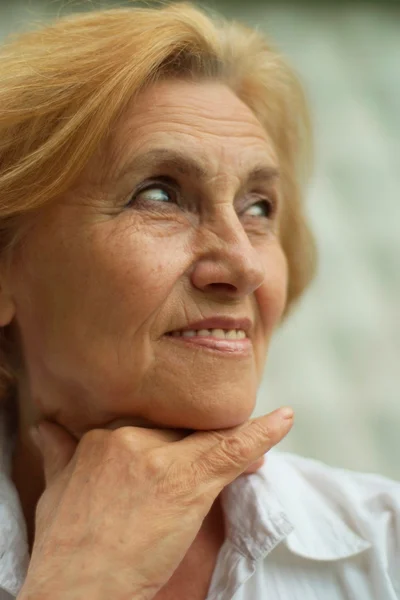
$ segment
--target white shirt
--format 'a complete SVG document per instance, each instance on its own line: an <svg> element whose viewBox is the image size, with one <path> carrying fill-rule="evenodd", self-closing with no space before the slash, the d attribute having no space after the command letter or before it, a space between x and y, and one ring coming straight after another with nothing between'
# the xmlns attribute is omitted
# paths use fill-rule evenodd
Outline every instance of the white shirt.
<svg viewBox="0 0 400 600"><path fill-rule="evenodd" d="M222 502L226 524L226 539L221 549L206 600L400 600L400 484L379 476L359 474L329 467L318 462L273 450L268 454L265 465L255 474L240 477L222 492ZM0 499L0 600L9 600L17 595L23 583L29 561L25 525L17 493L10 479L10 459L12 442L3 417L0 421Z"/></svg>

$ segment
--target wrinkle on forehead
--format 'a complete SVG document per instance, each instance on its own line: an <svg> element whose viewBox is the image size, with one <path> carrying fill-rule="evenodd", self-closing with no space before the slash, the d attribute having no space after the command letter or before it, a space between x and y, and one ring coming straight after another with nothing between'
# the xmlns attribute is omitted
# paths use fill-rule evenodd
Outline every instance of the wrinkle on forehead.
<svg viewBox="0 0 400 600"><path fill-rule="evenodd" d="M208 168L215 167L217 162L236 169L238 163L248 161L250 170L257 162L272 167L277 167L277 160L275 152L266 132L250 108L245 104L226 86L220 83L210 82L197 83L173 80L161 82L146 90L131 103L115 130L108 153L110 160L109 165L117 172L123 169L123 165L133 157L156 147L174 147L180 150L199 157Z"/></svg>
<svg viewBox="0 0 400 600"><path fill-rule="evenodd" d="M217 121L223 126L223 124L240 126L244 121L248 125L252 124L263 131L262 126L254 113L227 85L219 82L205 81L196 83L179 80L172 80L158 83L150 87L137 97L128 109L126 114L134 116L146 114L150 117L155 114L157 119L165 113L171 117L175 115L178 120L183 116L182 107L190 120L194 117L204 118L212 122Z"/></svg>

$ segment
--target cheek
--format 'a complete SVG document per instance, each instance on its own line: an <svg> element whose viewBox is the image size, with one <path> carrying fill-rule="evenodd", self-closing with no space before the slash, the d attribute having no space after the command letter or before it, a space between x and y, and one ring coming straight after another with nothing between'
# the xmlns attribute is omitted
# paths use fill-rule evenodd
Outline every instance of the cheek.
<svg viewBox="0 0 400 600"><path fill-rule="evenodd" d="M63 339L58 337L57 343L61 341L66 348L65 339L69 339L70 347L66 361L69 371L79 373L92 388L99 389L99 381L105 390L110 390L110 397L123 397L127 390L137 389L154 360L154 340L164 332L166 326L163 307L186 267L186 255L175 236L155 236L149 228L131 225L125 221L111 227L111 223L99 224L85 251L72 262L80 263L78 276L73 274L74 282L67 291L71 295L72 287L79 298L81 288L85 290L84 296L72 312L72 322L67 330L63 326Z"/></svg>
<svg viewBox="0 0 400 600"><path fill-rule="evenodd" d="M105 368L106 373L115 370L115 359L137 347L139 355L148 336L144 335L151 329L159 307L166 299L184 267L182 250L178 252L174 238L156 237L147 234L138 226L110 221L93 224L80 231L72 218L73 234L67 226L49 229L60 233L53 239L48 235L37 235L37 239L31 239L25 255L21 257L26 276L18 278L18 321L31 359L39 353L49 370L56 373L61 369L69 374L77 365L88 374Z"/></svg>
<svg viewBox="0 0 400 600"><path fill-rule="evenodd" d="M286 304L288 271L286 257L279 246L274 251L266 253L265 263L266 275L264 282L256 292L255 296L261 327L259 342L257 345L256 360L256 366L259 382L263 375L268 349L274 329L279 325Z"/></svg>
<svg viewBox="0 0 400 600"><path fill-rule="evenodd" d="M275 327L279 324L285 308L287 299L288 269L286 257L279 244L272 251L266 252L265 265L265 271L266 275L264 283L256 292L256 296L258 307L266 336L268 339Z"/></svg>
<svg viewBox="0 0 400 600"><path fill-rule="evenodd" d="M104 283L103 289L97 288L100 300L108 289L108 305L112 307L112 312L115 318L119 315L124 327L130 323L140 328L145 322L150 327L160 309L186 268L186 255L179 243L174 237L155 237L148 233L135 230L131 236L128 232L122 235L104 252L105 244L102 238L97 240L94 254L98 256L97 277L102 279Z"/></svg>

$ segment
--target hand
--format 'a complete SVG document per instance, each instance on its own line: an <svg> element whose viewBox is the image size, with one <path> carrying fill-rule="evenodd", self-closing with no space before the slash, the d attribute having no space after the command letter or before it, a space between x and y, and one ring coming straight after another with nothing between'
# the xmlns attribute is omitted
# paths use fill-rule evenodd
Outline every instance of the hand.
<svg viewBox="0 0 400 600"><path fill-rule="evenodd" d="M293 422L291 409L285 409L250 421L238 427L215 431L199 431L186 436L182 431L124 427L111 431L98 429L86 433L78 444L63 428L45 421L39 427L39 444L44 460L46 488L37 506L35 540L27 577L18 599L23 600L72 600L76 599L151 600L173 574L196 536L204 519L221 490L259 459L288 433Z"/></svg>

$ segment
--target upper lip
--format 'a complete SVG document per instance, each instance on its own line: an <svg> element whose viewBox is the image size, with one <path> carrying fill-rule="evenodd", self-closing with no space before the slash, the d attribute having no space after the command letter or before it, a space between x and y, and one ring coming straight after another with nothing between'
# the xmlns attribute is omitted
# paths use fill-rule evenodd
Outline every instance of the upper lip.
<svg viewBox="0 0 400 600"><path fill-rule="evenodd" d="M221 316L217 316L199 321L189 323L189 324L175 329L169 332L170 334L172 331L205 330L219 329L226 330L243 330L248 337L252 329L252 321L248 318L236 318Z"/></svg>

